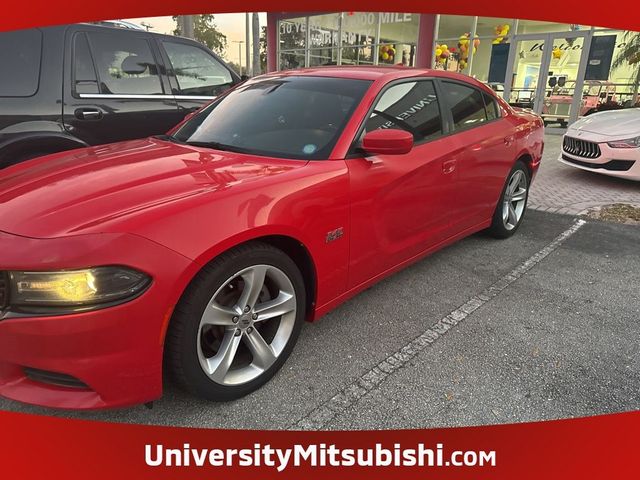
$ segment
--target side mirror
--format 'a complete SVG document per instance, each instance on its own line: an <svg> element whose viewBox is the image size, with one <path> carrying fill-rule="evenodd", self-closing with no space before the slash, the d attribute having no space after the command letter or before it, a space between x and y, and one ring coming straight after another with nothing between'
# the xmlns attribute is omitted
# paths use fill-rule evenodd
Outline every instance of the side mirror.
<svg viewBox="0 0 640 480"><path fill-rule="evenodd" d="M371 154L398 155L409 153L413 147L413 135L407 131L394 129L377 129L365 134L362 143L362 149Z"/></svg>

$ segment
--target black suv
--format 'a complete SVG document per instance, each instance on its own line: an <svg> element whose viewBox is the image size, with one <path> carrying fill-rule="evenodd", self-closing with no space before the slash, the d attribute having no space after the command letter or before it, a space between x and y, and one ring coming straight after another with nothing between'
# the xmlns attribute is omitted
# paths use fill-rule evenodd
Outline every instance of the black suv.
<svg viewBox="0 0 640 480"><path fill-rule="evenodd" d="M241 80L222 60L201 44L188 39L136 30L86 24L62 26L0 33L0 168L31 158L64 150L162 134L181 121L185 116Z"/></svg>

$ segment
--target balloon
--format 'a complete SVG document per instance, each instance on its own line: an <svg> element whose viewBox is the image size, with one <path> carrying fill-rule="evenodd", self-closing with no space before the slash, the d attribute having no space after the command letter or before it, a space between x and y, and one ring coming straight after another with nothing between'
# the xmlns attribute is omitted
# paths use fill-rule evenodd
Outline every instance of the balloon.
<svg viewBox="0 0 640 480"><path fill-rule="evenodd" d="M436 56L440 56L443 53L441 49L440 48L436 48L435 53Z"/></svg>
<svg viewBox="0 0 640 480"><path fill-rule="evenodd" d="M389 58L389 54L387 52L383 52L382 56L383 60L388 60Z"/></svg>
<svg viewBox="0 0 640 480"><path fill-rule="evenodd" d="M443 44L442 46L441 44L441 49L446 51L448 48L449 47L445 44Z"/></svg>

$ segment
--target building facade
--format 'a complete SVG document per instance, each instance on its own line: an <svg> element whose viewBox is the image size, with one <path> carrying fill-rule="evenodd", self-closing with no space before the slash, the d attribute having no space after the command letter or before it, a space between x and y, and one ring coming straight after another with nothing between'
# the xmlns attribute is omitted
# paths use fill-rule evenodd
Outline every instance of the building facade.
<svg viewBox="0 0 640 480"><path fill-rule="evenodd" d="M399 65L442 69L464 73L489 84L514 105L530 108L543 115L548 123L563 126L592 111L610 106L630 106L637 98L638 64L626 62L616 69L611 66L634 32L630 32L572 24L501 18L386 12L327 12L323 13L268 13L267 20L268 71L327 65Z"/></svg>

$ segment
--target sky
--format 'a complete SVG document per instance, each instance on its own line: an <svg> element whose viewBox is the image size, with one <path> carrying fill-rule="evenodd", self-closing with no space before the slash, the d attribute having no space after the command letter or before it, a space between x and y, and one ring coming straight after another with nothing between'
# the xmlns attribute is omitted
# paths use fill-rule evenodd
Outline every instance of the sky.
<svg viewBox="0 0 640 480"><path fill-rule="evenodd" d="M238 63L239 48L237 43L233 43L233 41L245 41L245 13L232 13L230 14L215 14L214 19L215 23L220 31L227 36L227 49L225 57L230 62ZM160 33L171 34L175 28L175 23L170 15L165 17L147 17L123 19L137 24L151 25L150 31ZM266 13L259 13L260 22L260 26L266 25ZM242 48L242 64L245 65L245 46L243 43Z"/></svg>

